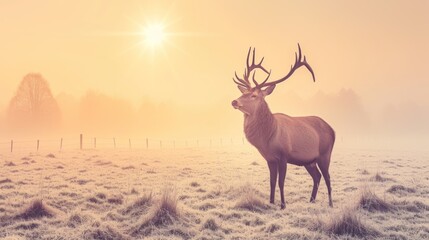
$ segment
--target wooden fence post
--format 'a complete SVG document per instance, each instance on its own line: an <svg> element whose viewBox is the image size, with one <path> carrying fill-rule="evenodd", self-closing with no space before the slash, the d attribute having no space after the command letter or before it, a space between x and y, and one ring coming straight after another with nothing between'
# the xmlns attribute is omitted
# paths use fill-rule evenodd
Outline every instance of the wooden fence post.
<svg viewBox="0 0 429 240"><path fill-rule="evenodd" d="M149 142L147 137L146 139L146 148L147 150L149 146Z"/></svg>
<svg viewBox="0 0 429 240"><path fill-rule="evenodd" d="M131 149L131 139L129 139L129 149Z"/></svg>
<svg viewBox="0 0 429 240"><path fill-rule="evenodd" d="M94 138L94 149L98 148L97 147L97 141L95 136Z"/></svg>
<svg viewBox="0 0 429 240"><path fill-rule="evenodd" d="M37 140L37 151L39 151L39 140Z"/></svg>
<svg viewBox="0 0 429 240"><path fill-rule="evenodd" d="M60 152L62 150L63 142L63 138L61 138L60 141Z"/></svg>
<svg viewBox="0 0 429 240"><path fill-rule="evenodd" d="M83 144L83 134L80 134L80 150L82 150Z"/></svg>
<svg viewBox="0 0 429 240"><path fill-rule="evenodd" d="M162 140L160 140L160 148L162 148Z"/></svg>
<svg viewBox="0 0 429 240"><path fill-rule="evenodd" d="M116 148L116 142L115 138L113 138L114 146L115 150Z"/></svg>
<svg viewBox="0 0 429 240"><path fill-rule="evenodd" d="M13 151L13 140L11 140L11 149L10 147L12 153Z"/></svg>

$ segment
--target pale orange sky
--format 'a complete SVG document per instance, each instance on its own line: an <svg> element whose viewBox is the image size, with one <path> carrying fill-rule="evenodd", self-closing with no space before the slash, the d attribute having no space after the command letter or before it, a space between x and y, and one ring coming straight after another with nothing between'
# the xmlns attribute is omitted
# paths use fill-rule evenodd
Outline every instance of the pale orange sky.
<svg viewBox="0 0 429 240"><path fill-rule="evenodd" d="M167 109L182 106L176 112L181 117L182 127L193 127L198 123L201 129L189 134L202 134L211 132L242 134L242 115L230 106L230 102L241 95L232 81L234 70L242 75L248 46L257 47L257 57L265 56L264 66L273 71L272 78L280 77L288 71L299 42L316 74L316 83L312 82L309 72L300 70L285 83L280 84L267 100L273 112L282 112L292 115L320 115L335 125L340 133L366 131L377 133L380 126L392 133L426 134L429 130L426 123L429 118L428 80L429 30L429 1L423 1L276 1L267 2L257 1L48 1L38 2L26 1L1 1L0 6L1 57L0 62L0 118L23 76L31 72L41 73L49 82L54 95L65 93L79 99L90 90L129 101L138 109L144 100L163 104ZM166 23L165 31L170 34L161 48L148 51L142 43L143 26L152 22ZM74 112L64 113L66 117ZM166 134L174 134L169 129Z"/></svg>
<svg viewBox="0 0 429 240"><path fill-rule="evenodd" d="M316 73L317 83L313 85L307 73L301 72L277 89L277 95L292 90L305 97L319 90L334 92L342 88L352 88L360 94L366 102L397 102L401 99L427 103L429 40L429 3L425 1L312 1L273 1L269 3L258 1L47 1L40 2L25 1L1 1L0 6L0 22L1 42L0 75L1 87L0 106L7 104L22 77L29 72L39 72L50 82L54 95L65 92L80 98L89 88L138 102L144 96L160 101L188 104L202 104L221 101L229 101L239 94L231 80L234 71L242 72L248 46L257 46L257 53L266 57L265 65L273 70L273 76L281 76L292 62L297 41L301 45ZM168 23L165 31L179 34L168 38L169 44L151 53L138 46L142 37L130 34L138 32L145 23L159 20Z"/></svg>

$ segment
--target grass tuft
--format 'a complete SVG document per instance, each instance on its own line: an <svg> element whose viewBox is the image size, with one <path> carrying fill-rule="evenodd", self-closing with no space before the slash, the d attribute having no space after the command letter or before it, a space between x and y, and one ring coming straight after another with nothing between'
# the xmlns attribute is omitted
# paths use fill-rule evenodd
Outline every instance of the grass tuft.
<svg viewBox="0 0 429 240"><path fill-rule="evenodd" d="M207 210L216 208L216 206L211 203L207 202L202 204L197 208L202 211L207 211Z"/></svg>
<svg viewBox="0 0 429 240"><path fill-rule="evenodd" d="M107 199L107 202L111 204L121 205L123 202L123 196L120 194L112 196L111 197Z"/></svg>
<svg viewBox="0 0 429 240"><path fill-rule="evenodd" d="M89 199L88 197L88 201L95 204L100 204L103 202L98 199L94 197L90 197Z"/></svg>
<svg viewBox="0 0 429 240"><path fill-rule="evenodd" d="M97 193L96 196L97 198L102 199L106 199L106 194L101 192L99 193Z"/></svg>
<svg viewBox="0 0 429 240"><path fill-rule="evenodd" d="M86 229L83 233L83 239L90 239L109 240L117 240L128 239L117 230L110 226L106 226L102 225L100 226L94 226L89 229Z"/></svg>
<svg viewBox="0 0 429 240"><path fill-rule="evenodd" d="M12 181L11 179L7 178L6 179L0 180L0 184L9 183L13 182Z"/></svg>
<svg viewBox="0 0 429 240"><path fill-rule="evenodd" d="M325 229L329 234L342 235L347 235L355 237L365 238L370 237L375 237L381 235L378 231L364 224L359 217L357 213L356 209L349 208L351 209L346 209L342 211L339 215L335 215L331 216L330 220L325 224Z"/></svg>
<svg viewBox="0 0 429 240"><path fill-rule="evenodd" d="M399 195L401 196L406 195L410 193L414 193L417 191L413 188L409 188L402 185L393 185L386 191L393 194Z"/></svg>
<svg viewBox="0 0 429 240"><path fill-rule="evenodd" d="M176 193L172 193L166 190L165 190L162 195L160 200L158 204L156 204L150 213L147 219L148 221L149 222L156 226L162 226L167 225L173 223L173 220L178 218L179 216L179 210L177 206L178 201Z"/></svg>
<svg viewBox="0 0 429 240"><path fill-rule="evenodd" d="M152 192L148 193L150 194L146 194L141 197L129 206L124 209L121 213L124 215L130 215L134 216L142 214L143 211L147 209L152 202L153 200Z"/></svg>
<svg viewBox="0 0 429 240"><path fill-rule="evenodd" d="M395 206L391 204L377 196L374 192L367 188L363 188L360 198L358 202L358 207L360 207L370 212L378 212L376 211L383 212L391 212L397 209L396 208Z"/></svg>
<svg viewBox="0 0 429 240"><path fill-rule="evenodd" d="M29 223L27 224L25 223L21 223L19 224L14 228L17 230L32 230L39 227L40 224L36 223Z"/></svg>
<svg viewBox="0 0 429 240"><path fill-rule="evenodd" d="M401 209L403 209L409 212L420 213L420 212L429 211L429 205L419 201L415 201L411 202L405 200L403 201L397 201L393 202L394 205Z"/></svg>
<svg viewBox="0 0 429 240"><path fill-rule="evenodd" d="M123 170L134 169L136 168L132 165L128 165L130 166L126 166L121 168Z"/></svg>
<svg viewBox="0 0 429 240"><path fill-rule="evenodd" d="M194 187L198 187L201 185L197 182L191 182L190 186Z"/></svg>
<svg viewBox="0 0 429 240"><path fill-rule="evenodd" d="M371 181L380 182L392 181L392 179L383 177L382 178L381 174L377 172L374 176L370 178Z"/></svg>
<svg viewBox="0 0 429 240"><path fill-rule="evenodd" d="M132 188L130 192L131 194L135 194L136 195L140 193L134 188Z"/></svg>
<svg viewBox="0 0 429 240"><path fill-rule="evenodd" d="M271 233L273 233L281 229L281 226L277 224L273 223L271 224L267 227L266 232Z"/></svg>
<svg viewBox="0 0 429 240"><path fill-rule="evenodd" d="M33 219L37 219L41 218L46 217L50 218L55 216L55 211L45 204L44 204L42 200L37 199L32 202L29 206L20 213L15 216L16 219L22 219L26 220Z"/></svg>
<svg viewBox="0 0 429 240"><path fill-rule="evenodd" d="M268 208L268 207L258 195L258 194L255 189L250 186L251 185L245 185L247 186L243 186L242 191L241 197L237 203L236 202L235 208L242 209L244 209L255 212L260 212Z"/></svg>
<svg viewBox="0 0 429 240"><path fill-rule="evenodd" d="M180 212L178 206L178 198L176 193L170 189L165 189L161 196L157 201L152 207L146 216L144 216L143 221L136 226L135 228L131 229L131 234L134 235L146 234L147 230L149 230L145 228L157 227L157 228L170 225L174 223L174 221L178 220L180 216Z"/></svg>
<svg viewBox="0 0 429 240"><path fill-rule="evenodd" d="M208 229L212 231L217 231L219 229L219 225L216 223L215 219L211 218L208 218L204 223L202 226L202 229Z"/></svg>
<svg viewBox="0 0 429 240"><path fill-rule="evenodd" d="M3 165L6 166L16 166L16 164L11 161L7 162Z"/></svg>
<svg viewBox="0 0 429 240"><path fill-rule="evenodd" d="M89 215L85 215L81 213L76 213L78 212L71 214L68 219L66 225L71 228L76 228L88 222L91 218Z"/></svg>

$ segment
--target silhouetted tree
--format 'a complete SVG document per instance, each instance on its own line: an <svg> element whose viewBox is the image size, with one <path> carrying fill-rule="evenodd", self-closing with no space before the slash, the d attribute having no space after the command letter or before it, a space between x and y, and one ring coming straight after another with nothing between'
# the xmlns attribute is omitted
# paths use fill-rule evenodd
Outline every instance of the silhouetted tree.
<svg viewBox="0 0 429 240"><path fill-rule="evenodd" d="M134 125L135 115L134 109L130 103L122 99L99 93L93 91L89 91L81 98L79 108L79 114L81 126L84 131L91 131L97 133L107 133L118 134L131 133Z"/></svg>
<svg viewBox="0 0 429 240"><path fill-rule="evenodd" d="M60 118L60 110L56 101L52 94L48 83L40 74L34 73L30 73L25 76L21 82L14 97L10 101L8 112L8 119L15 127L49 127L54 127L58 125Z"/></svg>

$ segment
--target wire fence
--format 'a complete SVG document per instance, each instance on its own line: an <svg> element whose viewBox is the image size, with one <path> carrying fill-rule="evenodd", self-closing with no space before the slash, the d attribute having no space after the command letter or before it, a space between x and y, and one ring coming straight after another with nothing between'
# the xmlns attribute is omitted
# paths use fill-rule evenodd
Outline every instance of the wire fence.
<svg viewBox="0 0 429 240"><path fill-rule="evenodd" d="M10 141L0 140L0 152L14 152L51 150L57 150L61 151L66 150L74 150L78 149L82 150L87 149L163 149L217 147L225 146L244 145L248 144L244 137L238 138L237 137L233 138L199 138L177 139L138 138L127 138L105 137L89 137L81 134L73 138L71 137L66 138L48 139L19 140L11 139Z"/></svg>

